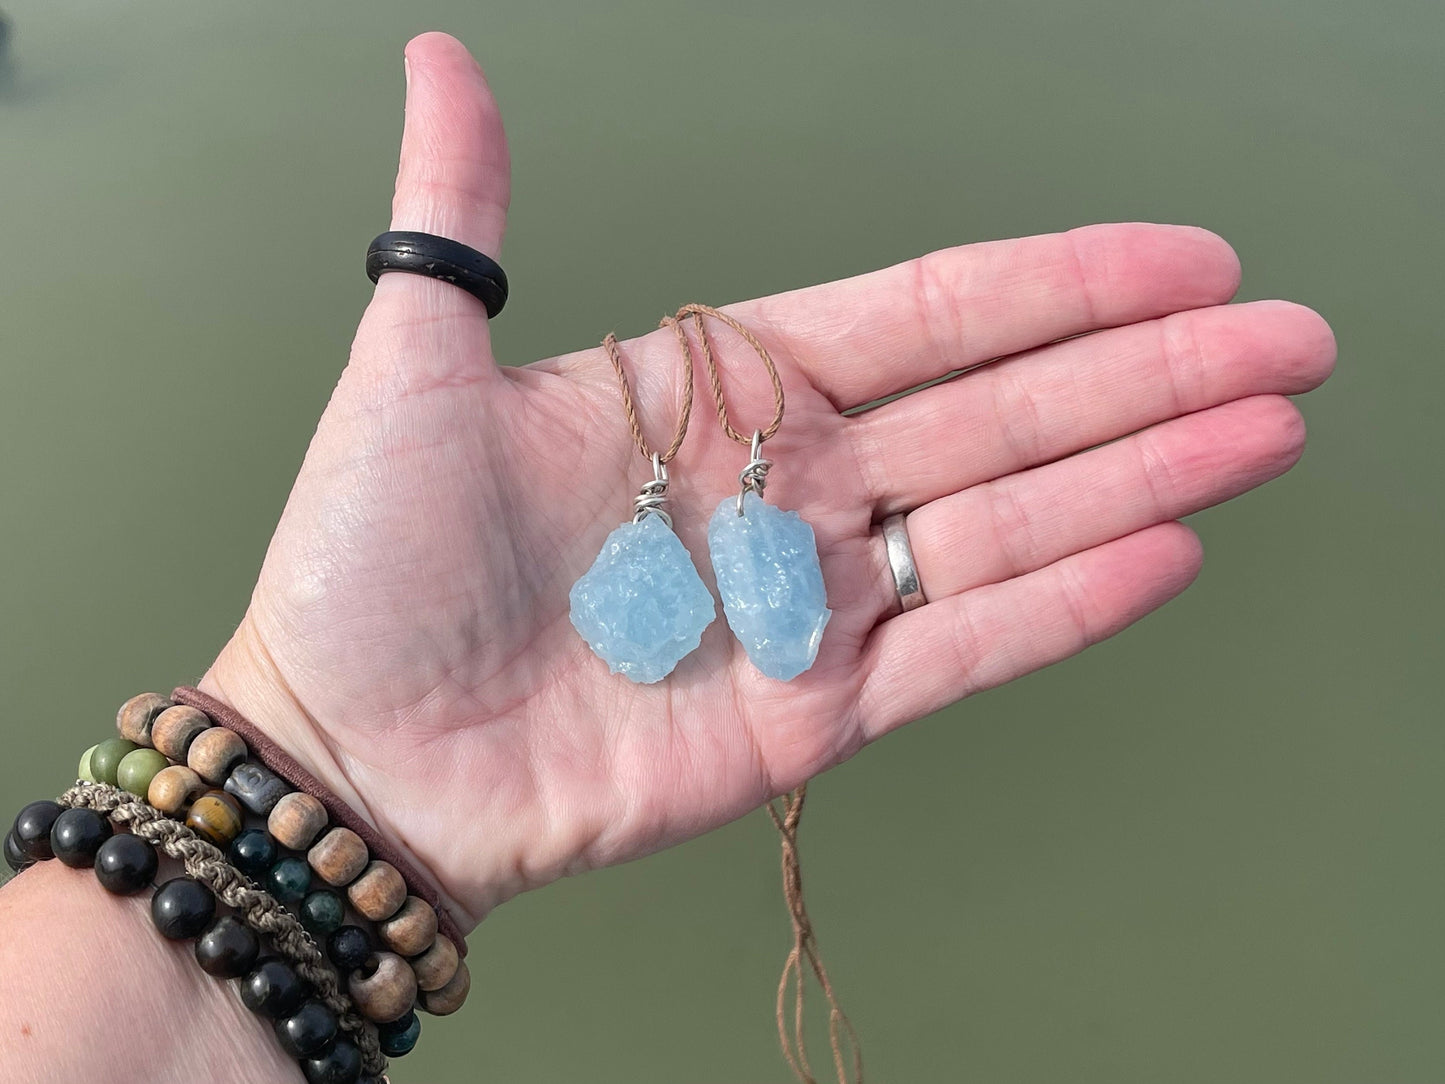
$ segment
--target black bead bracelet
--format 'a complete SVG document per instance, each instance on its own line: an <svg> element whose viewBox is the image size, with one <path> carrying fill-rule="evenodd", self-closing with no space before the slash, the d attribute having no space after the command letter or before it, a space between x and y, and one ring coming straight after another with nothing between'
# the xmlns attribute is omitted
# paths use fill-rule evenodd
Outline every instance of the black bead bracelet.
<svg viewBox="0 0 1445 1084"><path fill-rule="evenodd" d="M217 913L218 899L210 887L190 876L176 876L155 887L149 910L158 933L170 940L194 941L193 950L199 966L216 978L238 980L241 999L250 1010L271 1021L280 1045L299 1065L309 1084L385 1084L385 1062L381 1063L382 1074L363 1078L364 1056L356 1043L340 1032L338 1017L289 963L275 956L263 956L259 935L237 916ZM39 800L22 808L4 841L5 862L18 874L38 862L56 858L71 868L93 868L102 887L116 895L134 895L153 885L160 867L156 846L132 832L116 832L110 819L93 809ZM407 1044L396 1040L409 1028L414 1046L413 1020L397 1021L381 1042L383 1050Z"/></svg>

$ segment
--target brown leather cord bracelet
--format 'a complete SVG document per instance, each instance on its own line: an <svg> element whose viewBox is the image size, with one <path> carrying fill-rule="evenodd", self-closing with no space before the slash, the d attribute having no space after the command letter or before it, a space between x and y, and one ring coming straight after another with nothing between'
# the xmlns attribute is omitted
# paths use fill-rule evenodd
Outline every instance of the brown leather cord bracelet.
<svg viewBox="0 0 1445 1084"><path fill-rule="evenodd" d="M331 791L255 725L234 708L192 686L178 686L171 692L171 699L176 703L187 704L203 712L219 725L235 732L245 740L253 755L270 770L296 788L320 801L334 822L356 833L367 846L374 858L387 862L400 872L406 883L408 893L424 900L435 910L440 931L454 943L460 956L467 954L465 938L450 913L441 901L439 893L421 873L367 821Z"/></svg>

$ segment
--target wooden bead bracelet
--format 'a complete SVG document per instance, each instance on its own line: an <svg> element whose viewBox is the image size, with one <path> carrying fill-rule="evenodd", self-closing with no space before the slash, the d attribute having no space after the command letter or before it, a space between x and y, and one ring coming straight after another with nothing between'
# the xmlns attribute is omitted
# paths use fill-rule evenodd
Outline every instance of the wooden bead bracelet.
<svg viewBox="0 0 1445 1084"><path fill-rule="evenodd" d="M460 1009L471 986L464 939L434 892L370 825L233 710L194 688L182 686L169 697L143 693L123 703L116 717L120 737L91 747L81 758L80 778L115 782L218 845L228 847L237 865L283 901L300 906L302 923L316 936L336 935L343 927L344 906L336 890L342 890L357 915L373 926L384 951L363 956L354 949L338 953L345 962L364 959L369 966L349 970L350 992L365 1015L380 1024L392 1023L416 1006L433 1015L445 1015ZM256 840L263 828L247 826L248 816L261 819L265 836L297 857L269 856ZM316 877L326 886L311 890Z"/></svg>

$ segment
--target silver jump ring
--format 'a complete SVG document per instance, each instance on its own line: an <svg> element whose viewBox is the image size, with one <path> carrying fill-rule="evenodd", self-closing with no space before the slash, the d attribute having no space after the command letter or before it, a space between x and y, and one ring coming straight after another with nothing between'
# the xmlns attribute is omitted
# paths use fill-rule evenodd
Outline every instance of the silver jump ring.
<svg viewBox="0 0 1445 1084"><path fill-rule="evenodd" d="M906 526L906 513L896 513L885 518L881 523L888 560L903 612L912 611L928 602L920 582Z"/></svg>

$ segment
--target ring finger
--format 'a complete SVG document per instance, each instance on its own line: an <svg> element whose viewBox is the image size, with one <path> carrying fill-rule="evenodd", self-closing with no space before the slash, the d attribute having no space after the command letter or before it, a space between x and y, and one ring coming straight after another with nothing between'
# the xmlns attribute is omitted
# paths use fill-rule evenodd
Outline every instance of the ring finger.
<svg viewBox="0 0 1445 1084"><path fill-rule="evenodd" d="M919 580L927 597L933 601L1036 571L1071 555L1226 501L1287 471L1299 457L1304 445L1304 425L1297 409L1283 396L1265 395L1240 400L1160 424L1103 447L973 487L925 504L908 515L906 524ZM872 549L879 616L898 614L900 606L883 541L877 537Z"/></svg>

